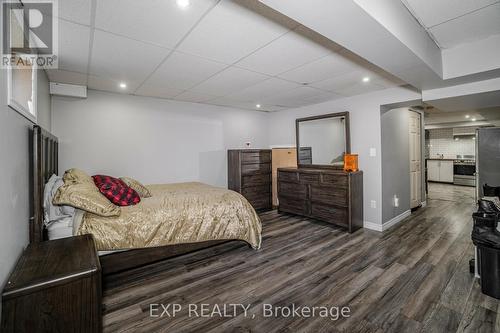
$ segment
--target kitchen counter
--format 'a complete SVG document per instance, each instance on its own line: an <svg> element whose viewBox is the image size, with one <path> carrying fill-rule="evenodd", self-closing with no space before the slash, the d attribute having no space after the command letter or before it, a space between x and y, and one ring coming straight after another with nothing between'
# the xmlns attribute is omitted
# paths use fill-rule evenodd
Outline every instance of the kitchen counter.
<svg viewBox="0 0 500 333"><path fill-rule="evenodd" d="M453 161L457 159L449 158L426 158L426 160L431 160L446 161Z"/></svg>

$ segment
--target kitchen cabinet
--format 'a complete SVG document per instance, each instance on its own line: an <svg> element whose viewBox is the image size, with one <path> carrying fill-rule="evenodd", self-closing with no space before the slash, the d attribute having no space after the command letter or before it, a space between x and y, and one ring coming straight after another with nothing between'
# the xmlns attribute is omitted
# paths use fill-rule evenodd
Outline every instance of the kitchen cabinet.
<svg viewBox="0 0 500 333"><path fill-rule="evenodd" d="M453 183L453 160L427 160L427 170L428 174L427 179L428 181Z"/></svg>
<svg viewBox="0 0 500 333"><path fill-rule="evenodd" d="M439 178L441 182L444 182L453 183L454 178L453 161L440 161L440 166L439 170L440 176Z"/></svg>
<svg viewBox="0 0 500 333"><path fill-rule="evenodd" d="M428 172L427 180L430 181L439 181L439 162L441 161L432 160L428 160L427 163L427 174Z"/></svg>

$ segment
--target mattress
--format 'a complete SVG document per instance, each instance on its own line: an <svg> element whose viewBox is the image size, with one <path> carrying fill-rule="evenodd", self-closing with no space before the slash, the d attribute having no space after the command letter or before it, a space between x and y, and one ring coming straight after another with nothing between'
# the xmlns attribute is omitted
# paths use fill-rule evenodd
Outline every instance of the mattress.
<svg viewBox="0 0 500 333"><path fill-rule="evenodd" d="M76 210L75 216L66 218L53 222L49 225L47 227L48 236L49 240L71 237L75 235L83 217L84 212L80 210ZM127 251L125 250L116 250L114 251L98 251L98 255L101 256L117 252Z"/></svg>

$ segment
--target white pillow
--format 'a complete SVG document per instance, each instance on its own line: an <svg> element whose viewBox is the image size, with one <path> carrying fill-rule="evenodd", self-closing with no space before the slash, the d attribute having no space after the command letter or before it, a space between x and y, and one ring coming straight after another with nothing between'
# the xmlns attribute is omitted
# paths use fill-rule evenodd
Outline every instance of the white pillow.
<svg viewBox="0 0 500 333"><path fill-rule="evenodd" d="M43 202L44 212L44 222L46 226L65 218L72 218L75 214L75 209L70 206L65 206L63 205L59 206L53 205L52 201L55 194L60 186L64 184L62 177L53 174L45 186L44 191L44 198Z"/></svg>

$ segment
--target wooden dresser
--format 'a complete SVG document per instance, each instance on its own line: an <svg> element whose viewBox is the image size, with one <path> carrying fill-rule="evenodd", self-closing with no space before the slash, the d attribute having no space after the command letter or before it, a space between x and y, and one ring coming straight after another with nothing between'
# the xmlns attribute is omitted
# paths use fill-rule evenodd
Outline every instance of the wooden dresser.
<svg viewBox="0 0 500 333"><path fill-rule="evenodd" d="M278 189L279 211L313 218L347 228L350 233L363 227L363 175L362 171L347 173L342 170L328 169L296 168L279 168L278 173Z"/></svg>
<svg viewBox="0 0 500 333"><path fill-rule="evenodd" d="M85 235L35 243L31 243L23 253L12 273L3 291L2 298L2 305L1 332L80 332L84 333L101 332L102 325L101 308L101 273L99 260L92 236Z"/></svg>
<svg viewBox="0 0 500 333"><path fill-rule="evenodd" d="M272 195L271 186L272 188L271 163L272 157L270 149L241 149L239 150L228 150L228 188L242 194L256 210L266 210L272 208Z"/></svg>

